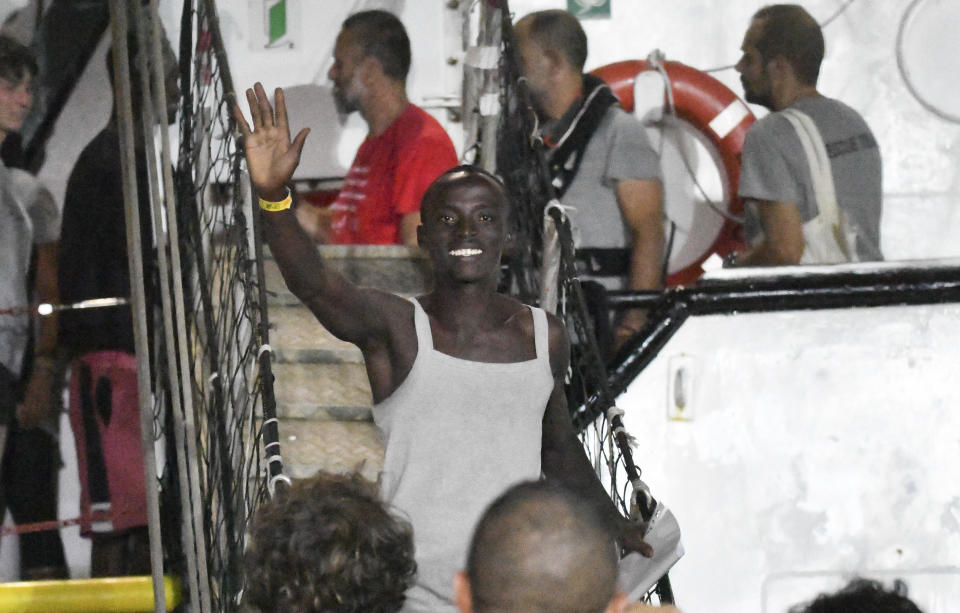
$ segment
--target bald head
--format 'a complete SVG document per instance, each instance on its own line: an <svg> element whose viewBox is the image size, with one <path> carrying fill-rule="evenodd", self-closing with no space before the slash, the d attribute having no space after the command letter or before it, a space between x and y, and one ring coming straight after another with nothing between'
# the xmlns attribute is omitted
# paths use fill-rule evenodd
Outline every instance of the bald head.
<svg viewBox="0 0 960 613"><path fill-rule="evenodd" d="M470 588L473 611L480 613L504 612L519 613L547 612L566 613L587 613L604 611L615 595L618 557L612 530L595 509L559 486L548 482L526 482L511 488L490 506L476 527L468 556L466 573Z"/></svg>

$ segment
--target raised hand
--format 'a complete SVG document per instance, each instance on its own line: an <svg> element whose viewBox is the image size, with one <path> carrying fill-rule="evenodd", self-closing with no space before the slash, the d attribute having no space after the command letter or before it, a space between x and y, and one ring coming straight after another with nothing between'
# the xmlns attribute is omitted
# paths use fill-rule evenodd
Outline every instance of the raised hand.
<svg viewBox="0 0 960 613"><path fill-rule="evenodd" d="M237 103L233 104L233 113L244 139L244 145L248 168L254 186L261 198L276 201L282 200L286 194L285 184L289 181L298 164L309 128L302 129L291 142L283 91L279 87L275 91L276 113L271 106L262 84L257 82L253 89L246 89L246 95L253 123L252 131Z"/></svg>

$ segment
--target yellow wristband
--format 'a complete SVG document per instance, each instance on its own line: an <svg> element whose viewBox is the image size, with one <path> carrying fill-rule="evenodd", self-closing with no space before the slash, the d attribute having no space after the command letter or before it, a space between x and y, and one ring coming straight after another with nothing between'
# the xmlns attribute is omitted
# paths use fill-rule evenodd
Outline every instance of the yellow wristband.
<svg viewBox="0 0 960 613"><path fill-rule="evenodd" d="M286 198L278 202L264 200L263 198L259 198L259 205L261 209L271 212L280 211L290 208L292 201L292 196L290 190L288 189Z"/></svg>

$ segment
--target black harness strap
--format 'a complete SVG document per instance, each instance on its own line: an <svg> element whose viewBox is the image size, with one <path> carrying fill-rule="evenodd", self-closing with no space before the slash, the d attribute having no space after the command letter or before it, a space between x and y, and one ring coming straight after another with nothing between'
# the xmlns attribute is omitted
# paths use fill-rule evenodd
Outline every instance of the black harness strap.
<svg viewBox="0 0 960 613"><path fill-rule="evenodd" d="M550 149L547 154L547 160L552 182L558 198L563 196L579 169L586 147L609 108L619 102L605 82L592 75L583 75L583 91L588 92L580 105L573 107L544 134L544 141Z"/></svg>

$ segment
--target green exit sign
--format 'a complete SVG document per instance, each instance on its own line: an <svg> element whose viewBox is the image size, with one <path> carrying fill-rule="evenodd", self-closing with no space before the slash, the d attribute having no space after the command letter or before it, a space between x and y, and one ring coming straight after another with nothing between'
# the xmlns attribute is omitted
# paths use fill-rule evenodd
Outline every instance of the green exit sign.
<svg viewBox="0 0 960 613"><path fill-rule="evenodd" d="M282 38L287 34L287 0L278 0L267 7L268 45L272 45Z"/></svg>
<svg viewBox="0 0 960 613"><path fill-rule="evenodd" d="M612 0L567 0L567 11L580 19L609 19L611 14L611 4Z"/></svg>

